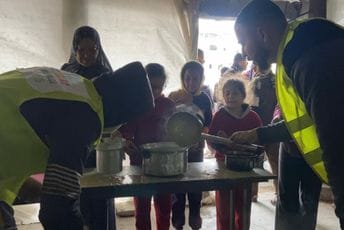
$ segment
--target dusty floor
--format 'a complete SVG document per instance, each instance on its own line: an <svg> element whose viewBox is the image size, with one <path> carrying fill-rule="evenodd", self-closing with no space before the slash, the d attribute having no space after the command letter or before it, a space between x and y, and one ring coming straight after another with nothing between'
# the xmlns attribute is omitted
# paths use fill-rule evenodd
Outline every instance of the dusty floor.
<svg viewBox="0 0 344 230"><path fill-rule="evenodd" d="M252 204L251 226L250 230L272 230L274 221L274 207L270 202L271 198L273 197L272 184L271 182L262 183L260 182L258 202ZM37 215L39 206L37 205L23 206L19 206L15 207L15 216L19 225L18 230L39 230L43 229L39 223L38 224ZM328 203L320 202L319 206L317 230L334 230L339 229L338 219L335 217L333 205ZM216 229L215 214L215 205L202 206L203 229L211 230ZM134 224L134 217L117 217L117 230L131 230L135 229ZM154 221L154 212L153 210L152 215L153 230L155 230ZM115 201L118 205L122 200L124 199ZM183 229L189 230L188 225Z"/></svg>

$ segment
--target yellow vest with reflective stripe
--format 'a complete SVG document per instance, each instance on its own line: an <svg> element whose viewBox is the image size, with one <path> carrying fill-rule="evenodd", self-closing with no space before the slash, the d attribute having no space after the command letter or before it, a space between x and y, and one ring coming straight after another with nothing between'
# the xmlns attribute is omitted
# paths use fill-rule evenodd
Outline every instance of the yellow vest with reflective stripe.
<svg viewBox="0 0 344 230"><path fill-rule="evenodd" d="M276 89L277 96L284 120L289 131L294 140L307 163L310 165L313 170L323 182L328 183L327 173L322 158L323 151L320 146L316 132L316 126L307 111L304 103L297 93L291 80L287 75L283 66L282 61L283 50L292 38L294 33L294 31L301 22L300 21L296 21L288 25L288 30L280 45L277 60Z"/></svg>
<svg viewBox="0 0 344 230"><path fill-rule="evenodd" d="M27 177L33 174L43 172L45 169L49 152L47 147L41 140L22 115L19 110L20 105L29 100L39 98L79 101L87 103L98 115L103 127L103 113L102 102L92 82L76 74L66 72L51 68L39 67L26 69L20 69L2 74L0 76L0 116L1 120L0 131L0 199L10 204L13 202L22 183ZM15 164L11 163L15 161Z"/></svg>

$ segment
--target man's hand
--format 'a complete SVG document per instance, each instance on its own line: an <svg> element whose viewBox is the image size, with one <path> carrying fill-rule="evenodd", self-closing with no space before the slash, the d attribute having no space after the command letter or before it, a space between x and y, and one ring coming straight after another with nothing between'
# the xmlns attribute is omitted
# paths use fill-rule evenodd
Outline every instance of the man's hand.
<svg viewBox="0 0 344 230"><path fill-rule="evenodd" d="M233 141L237 143L250 144L254 143L258 143L258 138L257 134L256 129L251 129L253 130L244 131L240 131L233 133L231 137L229 138Z"/></svg>

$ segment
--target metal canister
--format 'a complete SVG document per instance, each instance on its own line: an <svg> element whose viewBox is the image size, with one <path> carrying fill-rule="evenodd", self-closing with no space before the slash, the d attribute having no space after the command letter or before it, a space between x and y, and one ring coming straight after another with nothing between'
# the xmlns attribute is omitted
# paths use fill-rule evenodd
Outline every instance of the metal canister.
<svg viewBox="0 0 344 230"><path fill-rule="evenodd" d="M97 145L96 149L97 161L96 166L97 164L97 172L101 173L110 174L117 173L121 171L122 171L122 164L124 153L123 149L124 145L124 141L122 138L118 137L113 138L109 137L105 137L103 136L101 140L101 143Z"/></svg>

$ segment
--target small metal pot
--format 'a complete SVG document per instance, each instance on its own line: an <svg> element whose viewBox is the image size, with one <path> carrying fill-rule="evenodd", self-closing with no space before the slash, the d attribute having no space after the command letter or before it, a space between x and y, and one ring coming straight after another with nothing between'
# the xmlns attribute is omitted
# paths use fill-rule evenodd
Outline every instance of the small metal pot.
<svg viewBox="0 0 344 230"><path fill-rule="evenodd" d="M145 144L141 146L143 159L143 171L145 175L160 176L164 177L167 176L174 176L179 175L185 173L187 169L187 165L188 157L187 158L188 151L186 147L181 147L173 142L158 142L156 143L151 143Z"/></svg>
<svg viewBox="0 0 344 230"><path fill-rule="evenodd" d="M102 141L96 148L96 158L97 172L107 174L113 174L122 171L122 164L124 153L123 149L124 145L124 141L120 138L113 138L115 139L108 138L104 138L106 139L102 139Z"/></svg>
<svg viewBox="0 0 344 230"><path fill-rule="evenodd" d="M255 167L257 166L257 162L260 160L259 155L255 154L256 153L237 151L227 151L225 155L225 164L228 169L236 171L250 171Z"/></svg>

